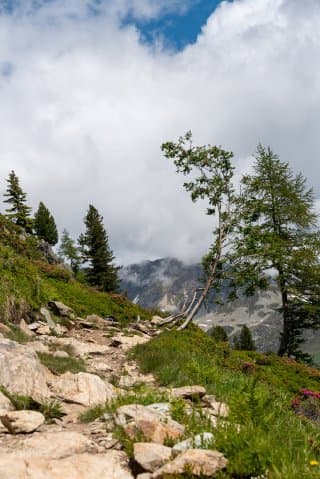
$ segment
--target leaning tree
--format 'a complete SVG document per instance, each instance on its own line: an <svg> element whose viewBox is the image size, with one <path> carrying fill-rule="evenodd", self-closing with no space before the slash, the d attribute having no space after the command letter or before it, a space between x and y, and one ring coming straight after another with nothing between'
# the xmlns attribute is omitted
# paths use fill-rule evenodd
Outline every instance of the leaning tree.
<svg viewBox="0 0 320 479"><path fill-rule="evenodd" d="M175 143L171 142L162 143L162 150L166 158L173 160L177 172L189 178L184 184L185 189L190 193L192 201L195 202L200 199L207 201L207 214L215 217L216 227L213 233L214 239L209 252L205 259L206 280L204 286L194 291L189 303L184 306L181 312L164 320L163 324L176 323L180 320L184 320L178 329L185 329L193 319L205 301L213 285L221 281L227 271L226 263L228 250L232 241L233 231L237 224L237 206L238 198L232 182L234 171L231 161L234 154L217 146L208 145L204 146L194 146L192 142L192 133L189 131Z"/></svg>

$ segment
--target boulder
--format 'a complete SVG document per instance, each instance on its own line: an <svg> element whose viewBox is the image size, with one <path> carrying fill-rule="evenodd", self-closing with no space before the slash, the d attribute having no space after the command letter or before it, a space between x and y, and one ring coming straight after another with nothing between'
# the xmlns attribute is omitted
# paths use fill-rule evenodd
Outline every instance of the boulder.
<svg viewBox="0 0 320 479"><path fill-rule="evenodd" d="M45 418L40 412L36 411L21 410L19 411L9 411L4 414L0 414L0 420L3 425L11 434L26 433L30 433L36 430L45 422Z"/></svg>
<svg viewBox="0 0 320 479"><path fill-rule="evenodd" d="M125 351L126 351L130 349L138 344L143 344L149 341L150 337L146 335L140 336L141 335L127 336L122 333L119 333L114 336L112 341L111 346L116 347L120 347Z"/></svg>
<svg viewBox="0 0 320 479"><path fill-rule="evenodd" d="M48 304L48 305L53 312L58 315L63 317L67 317L69 318L73 317L74 313L72 309L61 302L57 301L50 301Z"/></svg>
<svg viewBox="0 0 320 479"><path fill-rule="evenodd" d="M154 472L168 462L169 462L172 456L172 451L170 447L167 447L160 444L150 443L134 443L134 458L137 463L146 471L150 472Z"/></svg>
<svg viewBox="0 0 320 479"><path fill-rule="evenodd" d="M6 325L0 321L0 333L5 335L11 332L11 331L10 327Z"/></svg>
<svg viewBox="0 0 320 479"><path fill-rule="evenodd" d="M30 337L34 336L35 334L34 332L30 330L25 320L22 318L19 324L20 330L25 334Z"/></svg>
<svg viewBox="0 0 320 479"><path fill-rule="evenodd" d="M44 308L44 307L40 309L40 313L45 320L48 327L54 329L55 329L56 325L51 316L51 315L50 311L46 308Z"/></svg>
<svg viewBox="0 0 320 479"><path fill-rule="evenodd" d="M174 397L179 398L194 400L198 400L205 396L206 392L205 388L201 386L195 385L191 386L188 386L177 388L172 389L172 393Z"/></svg>
<svg viewBox="0 0 320 479"><path fill-rule="evenodd" d="M61 431L55 432L35 433L31 436L26 437L17 444L15 450L16 454L21 457L34 456L36 455L43 458L56 459L64 458L72 455L95 451L96 447L92 441L82 434L72 431Z"/></svg>
<svg viewBox="0 0 320 479"><path fill-rule="evenodd" d="M143 433L145 438L152 442L162 444L163 444L167 438L178 439L184 434L184 426L173 420L169 417L145 406L135 404L131 405L121 406L117 411L116 421L118 425L122 425L129 436L133 438L139 433Z"/></svg>
<svg viewBox="0 0 320 479"><path fill-rule="evenodd" d="M31 397L38 402L42 402L50 397L50 392L46 382L49 376L49 372L40 362L35 352L31 350L26 346L4 338L0 338L0 384L6 388L11 393L15 393Z"/></svg>
<svg viewBox="0 0 320 479"><path fill-rule="evenodd" d="M227 461L221 452L216 451L196 449L190 449L180 455L171 462L168 463L158 470L152 475L152 479L160 479L172 475L183 474L188 469L193 475L203 477L213 477L217 471L224 469L227 465Z"/></svg>
<svg viewBox="0 0 320 479"><path fill-rule="evenodd" d="M178 453L191 449L195 448L196 449L206 448L206 446L212 442L214 438L213 434L208 432L207 432L202 433L197 435L193 438L186 439L186 440L176 444L172 449L173 453Z"/></svg>
<svg viewBox="0 0 320 479"><path fill-rule="evenodd" d="M53 352L53 356L59 358L68 358L69 356L69 354L65 351L58 350L58 351Z"/></svg>
<svg viewBox="0 0 320 479"><path fill-rule="evenodd" d="M113 479L134 479L128 468L128 459L124 453L116 451L107 451L106 453L97 455L91 455L87 453L74 455L61 459L51 459L34 456L29 456L25 459L20 457L16 457L15 453L6 454L0 452L0 475L1 479L81 479L100 479L104 478Z"/></svg>
<svg viewBox="0 0 320 479"><path fill-rule="evenodd" d="M111 400L115 395L114 387L110 384L104 381L99 377L95 375L87 373L83 373L73 374L68 372L52 380L52 388L55 394L65 401L74 403L90 407L101 404Z"/></svg>
<svg viewBox="0 0 320 479"><path fill-rule="evenodd" d="M1 412L6 411L12 411L15 409L9 398L6 396L0 391L0 410Z"/></svg>

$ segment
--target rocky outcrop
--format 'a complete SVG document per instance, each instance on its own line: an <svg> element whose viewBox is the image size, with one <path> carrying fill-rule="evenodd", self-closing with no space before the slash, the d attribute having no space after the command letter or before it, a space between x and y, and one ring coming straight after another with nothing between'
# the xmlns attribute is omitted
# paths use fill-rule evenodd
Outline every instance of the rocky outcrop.
<svg viewBox="0 0 320 479"><path fill-rule="evenodd" d="M74 455L61 459L44 458L36 455L25 458L21 457L16 457L15 453L7 454L0 454L0 475L1 479L82 479L99 479L103 478L114 479L134 479L128 468L128 461L125 454L117 451L110 451L103 454L97 455L92 455L87 453Z"/></svg>
<svg viewBox="0 0 320 479"><path fill-rule="evenodd" d="M111 400L115 395L114 387L97 376L89 373L83 373L73 374L68 372L52 380L52 390L57 396L65 401L74 403L90 407L105 403Z"/></svg>
<svg viewBox="0 0 320 479"><path fill-rule="evenodd" d="M216 472L225 468L227 464L227 461L221 453L217 451L194 449L190 449L180 455L175 459L156 471L151 477L154 479L161 479L171 475L183 474L187 470L196 476L207 477L213 477Z"/></svg>
<svg viewBox="0 0 320 479"><path fill-rule="evenodd" d="M36 353L25 346L4 338L0 337L0 384L10 392L32 397L36 401L42 402L50 397L50 392L47 385L47 381L49 374L45 367L41 365Z"/></svg>

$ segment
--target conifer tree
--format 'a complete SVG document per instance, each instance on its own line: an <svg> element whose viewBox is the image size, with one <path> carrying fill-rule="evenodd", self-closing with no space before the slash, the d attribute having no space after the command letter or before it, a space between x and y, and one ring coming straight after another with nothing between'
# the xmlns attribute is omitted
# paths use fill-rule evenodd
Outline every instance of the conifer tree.
<svg viewBox="0 0 320 479"><path fill-rule="evenodd" d="M5 195L4 193L5 198L4 202L12 206L6 209L7 217L13 221L16 224L24 228L27 233L32 233L33 220L30 216L32 209L26 203L26 193L22 189L20 185L19 179L12 169L7 180L8 185Z"/></svg>
<svg viewBox="0 0 320 479"><path fill-rule="evenodd" d="M228 342L228 336L226 330L222 327L223 326L217 325L210 330L209 330L208 334L214 339L218 342Z"/></svg>
<svg viewBox="0 0 320 479"><path fill-rule="evenodd" d="M88 283L99 288L104 291L109 292L114 292L118 290L118 276L117 272L119 268L112 264L115 258L109 244L108 237L103 225L103 218L98 211L93 205L90 205L84 220L86 228L85 233L80 235L79 240L80 249L83 263L88 263L88 267L86 271L86 275Z"/></svg>
<svg viewBox="0 0 320 479"><path fill-rule="evenodd" d="M236 349L240 350L253 351L256 349L252 336L250 329L245 325L241 327L241 329L239 337L235 338L234 344Z"/></svg>
<svg viewBox="0 0 320 479"><path fill-rule="evenodd" d="M317 218L313 210L314 198L312 190L306 187L306 179L300 174L294 175L287 163L281 161L270 149L259 145L256 155L253 174L245 176L242 181L242 198L240 206L242 221L239 231L238 246L234 256L235 260L243 259L243 265L247 267L247 277L273 278L278 284L281 296L283 324L279 354L299 355L299 345L302 341L301 336L304 329L320 327L320 247L319 234L315 230Z"/></svg>
<svg viewBox="0 0 320 479"><path fill-rule="evenodd" d="M58 233L55 221L53 217L49 211L44 204L40 201L38 209L35 215L34 222L34 227L36 235L41 239L42 239L48 243L53 246L58 242Z"/></svg>
<svg viewBox="0 0 320 479"><path fill-rule="evenodd" d="M80 264L80 257L79 252L74 240L70 236L69 232L65 228L62 233L61 241L59 249L59 254L61 257L69 262L72 270L75 274L78 273Z"/></svg>

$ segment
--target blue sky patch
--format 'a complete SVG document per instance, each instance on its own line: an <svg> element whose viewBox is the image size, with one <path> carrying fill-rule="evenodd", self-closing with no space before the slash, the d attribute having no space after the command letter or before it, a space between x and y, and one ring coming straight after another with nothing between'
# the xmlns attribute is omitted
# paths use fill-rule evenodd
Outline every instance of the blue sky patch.
<svg viewBox="0 0 320 479"><path fill-rule="evenodd" d="M223 0L199 0L194 2L192 6L184 13L174 13L167 14L158 19L146 20L136 19L129 16L123 21L123 25L134 24L141 33L142 40L147 43L154 44L160 37L167 47L177 50L181 50L186 46L195 42L199 33L209 17Z"/></svg>

